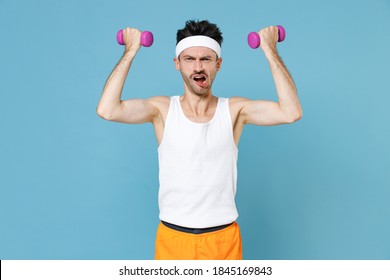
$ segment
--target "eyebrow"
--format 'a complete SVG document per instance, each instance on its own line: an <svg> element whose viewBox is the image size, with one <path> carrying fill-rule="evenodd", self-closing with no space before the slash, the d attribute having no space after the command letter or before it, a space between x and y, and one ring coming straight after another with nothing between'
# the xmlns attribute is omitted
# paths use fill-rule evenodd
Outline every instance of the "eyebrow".
<svg viewBox="0 0 390 280"><path fill-rule="evenodd" d="M212 59L214 58L210 55L204 55L206 56L201 56L200 59ZM195 57L187 54L182 57L184 58L190 58L194 59L197 57Z"/></svg>

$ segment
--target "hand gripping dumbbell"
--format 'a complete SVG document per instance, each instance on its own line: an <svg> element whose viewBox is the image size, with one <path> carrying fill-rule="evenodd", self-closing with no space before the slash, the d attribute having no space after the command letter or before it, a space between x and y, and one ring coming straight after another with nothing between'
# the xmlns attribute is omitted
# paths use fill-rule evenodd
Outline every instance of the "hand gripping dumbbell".
<svg viewBox="0 0 390 280"><path fill-rule="evenodd" d="M148 31L145 31L141 33L141 37L140 42L141 40L141 45L145 47L149 47L153 44L154 38L152 32ZM116 38L117 38L117 42L121 45L123 45L125 44L123 36L123 30L118 30Z"/></svg>
<svg viewBox="0 0 390 280"><path fill-rule="evenodd" d="M248 44L251 48L255 49L259 47L261 43L260 37L258 33L256 32L252 32L248 34ZM284 28L280 25L278 25L278 36L279 34L278 42L283 42L286 36L286 32Z"/></svg>

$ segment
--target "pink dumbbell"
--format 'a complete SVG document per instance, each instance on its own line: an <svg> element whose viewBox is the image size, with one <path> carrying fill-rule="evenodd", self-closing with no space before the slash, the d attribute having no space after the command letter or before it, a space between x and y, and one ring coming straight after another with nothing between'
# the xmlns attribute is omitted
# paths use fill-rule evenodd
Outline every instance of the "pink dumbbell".
<svg viewBox="0 0 390 280"><path fill-rule="evenodd" d="M251 48L255 49L259 47L261 43L260 37L258 33L256 32L252 32L248 34L248 44ZM286 36L286 32L284 28L280 25L278 25L278 31L279 37L278 42L283 42Z"/></svg>
<svg viewBox="0 0 390 280"><path fill-rule="evenodd" d="M141 40L140 38L141 44L145 47L149 47L153 44L154 38L152 32L148 31L145 31L141 33ZM123 45L125 44L123 36L123 30L118 30L116 38L117 38L117 42L121 45Z"/></svg>

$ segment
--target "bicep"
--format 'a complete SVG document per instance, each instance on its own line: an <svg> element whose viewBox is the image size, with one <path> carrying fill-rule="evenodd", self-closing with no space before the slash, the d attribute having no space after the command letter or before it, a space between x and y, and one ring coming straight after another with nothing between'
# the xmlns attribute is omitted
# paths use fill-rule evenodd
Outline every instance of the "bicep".
<svg viewBox="0 0 390 280"><path fill-rule="evenodd" d="M153 104L150 99L131 99L127 100L121 101L120 105L114 112L112 117L112 121L120 122L124 123L133 124L140 124L148 122L152 122L155 117L157 116L158 112L157 108Z"/></svg>
<svg viewBox="0 0 390 280"><path fill-rule="evenodd" d="M278 102L269 101L265 100L247 100L243 105L240 114L242 117L245 124L250 124L266 126L271 125L285 124L290 122L285 112L281 110L280 106Z"/></svg>

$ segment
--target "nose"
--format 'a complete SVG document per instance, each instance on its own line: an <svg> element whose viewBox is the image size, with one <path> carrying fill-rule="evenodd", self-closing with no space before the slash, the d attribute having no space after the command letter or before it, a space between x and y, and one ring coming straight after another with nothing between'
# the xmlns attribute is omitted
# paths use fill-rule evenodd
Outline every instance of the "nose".
<svg viewBox="0 0 390 280"><path fill-rule="evenodd" d="M199 58L195 60L194 65L194 70L197 72L199 72L203 70L203 64L202 62Z"/></svg>

